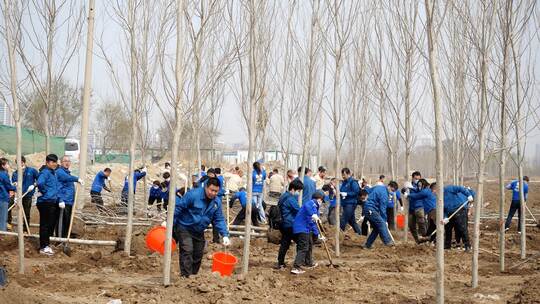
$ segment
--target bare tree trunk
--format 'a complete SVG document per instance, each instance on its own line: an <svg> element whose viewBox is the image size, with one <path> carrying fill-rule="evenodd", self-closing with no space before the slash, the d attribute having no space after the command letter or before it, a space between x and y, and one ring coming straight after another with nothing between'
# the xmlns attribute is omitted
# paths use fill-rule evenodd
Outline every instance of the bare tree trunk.
<svg viewBox="0 0 540 304"><path fill-rule="evenodd" d="M505 228L504 224L505 208L505 184L506 152L507 154L506 145L507 119L506 116L506 97L509 59L510 43L511 16L512 12L512 0L506 0L504 7L504 12L502 12L504 20L503 27L503 53L502 80L500 106L500 129L499 182L499 235L499 266L502 273L505 269Z"/></svg>
<svg viewBox="0 0 540 304"><path fill-rule="evenodd" d="M15 1L4 0L4 7L3 16L5 27L5 36L8 53L10 84L10 90L13 106L12 111L12 115L16 128L16 155L18 175L16 196L17 202L19 225L17 225L18 240L19 268L19 273L23 275L25 270L24 255L24 240L22 220L24 217L22 202L22 184L23 173L21 157L22 157L22 131L20 110L20 106L18 98L17 85L17 76L15 52L15 42L19 39L20 31L20 22L15 15L17 14Z"/></svg>
<svg viewBox="0 0 540 304"><path fill-rule="evenodd" d="M175 75L176 83L175 124L171 149L171 170L170 189L177 189L178 172L177 168L179 144L183 126L182 100L183 76L183 72L184 68L183 64L184 56L183 29L182 25L183 17L183 12L185 4L183 0L176 0L176 19L177 24L176 33L176 58ZM167 216L167 225L165 247L163 262L164 266L163 271L163 284L166 286L170 285L171 261L172 252L171 248L175 205L176 205L176 191L169 191L169 202Z"/></svg>
<svg viewBox="0 0 540 304"><path fill-rule="evenodd" d="M46 101L45 99L44 116L45 148L45 153L47 156L50 152L50 136L49 119L51 100L52 88L53 82L52 84L53 54L53 42L56 29L55 21L56 19L56 1L52 0L46 4L48 11L44 14L47 14L47 69L47 75L45 93Z"/></svg>
<svg viewBox="0 0 540 304"><path fill-rule="evenodd" d="M129 168L128 187L127 225L126 229L125 246L124 251L128 256L130 255L133 220L134 198L134 180L135 158L137 139L138 107L136 88L137 76L136 77L137 69L136 63L137 61L136 55L135 34L135 5L133 0L129 0L128 5L128 16L130 45L130 71L131 81L130 85L131 123L131 138L129 154L130 156Z"/></svg>
<svg viewBox="0 0 540 304"><path fill-rule="evenodd" d="M90 98L92 77L93 42L95 5L95 0L89 0L88 23L87 35L86 52L84 87L83 91L81 128L80 143L79 170L79 177L86 183L88 151L88 139ZM78 208L80 211L84 206L84 200L82 194L76 197ZM83 188L78 183L76 187ZM75 213L75 210L71 211Z"/></svg>
<svg viewBox="0 0 540 304"><path fill-rule="evenodd" d="M444 180L443 167L444 163L443 156L443 130L442 126L443 120L442 107L439 95L440 85L438 70L438 64L437 60L438 50L437 42L438 38L435 28L434 20L436 7L436 0L425 0L427 20L426 28L428 39L428 44L429 66L433 97L435 117L436 162L436 174L438 191L437 195L436 214L437 236L436 244L437 248L436 253L436 258L437 266L435 287L436 293L436 301L440 304L444 304L444 233L443 214Z"/></svg>

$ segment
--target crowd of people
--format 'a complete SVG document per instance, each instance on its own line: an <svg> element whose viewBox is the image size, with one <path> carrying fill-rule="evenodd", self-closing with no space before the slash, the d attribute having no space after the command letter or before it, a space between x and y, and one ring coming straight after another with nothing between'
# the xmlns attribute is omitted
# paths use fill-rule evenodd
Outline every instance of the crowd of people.
<svg viewBox="0 0 540 304"><path fill-rule="evenodd" d="M370 185L363 176L357 180L349 168L341 169L341 178L327 176L327 169L323 166L319 167L316 174L308 168L298 168L296 172L289 169L283 177L277 168L268 174L261 162L254 162L251 179L252 201L251 223L256 226L267 224L281 232L281 236L276 269L286 269L286 255L292 244L296 244L296 255L291 270L292 274L300 274L318 265L313 261L312 250L315 243L327 241L321 230L324 221L329 225L339 225L340 231L345 232L350 225L355 234L367 236L362 248L371 249L379 236L385 246L395 246L391 231L394 225L395 210L402 214L408 201L408 228L416 243L435 242L436 224L437 183L430 183L417 171L400 187L396 181L385 182L385 176L381 175L374 185ZM206 241L203 233L211 225L213 229L213 241L230 245L228 226L222 210L222 202L227 195L230 200L225 202L231 209L237 200L242 208L231 224L239 225L245 220L248 203L247 184L243 171L237 166L224 176L220 167L207 169L203 166L200 172L193 175L189 187L175 188L174 238L179 245L181 275L187 277L199 271ZM26 223L30 223L30 216L34 195L39 214L40 254L54 255L49 238L55 234L62 237L67 235L75 197L75 183L84 184L80 178L71 174L69 157L63 156L59 164L57 155L51 154L46 156L45 163L39 170L26 166L26 159L22 157L22 205ZM469 212L475 193L471 188L455 185L446 185L444 189L443 205L445 230L444 248L451 249L453 236L468 252L471 248L467 230ZM8 159L0 158L0 231L12 229L10 211L15 203L15 195L18 179L17 170L9 176L10 165ZM158 179L152 181L148 194L148 209L167 210L170 189L171 167L167 162ZM112 192L110 184L111 167L97 173L90 188L91 201L100 212L105 212L102 190ZM508 230L516 210L520 218L519 181L514 180L506 187L513 192L512 201L505 226ZM120 198L119 208L126 213L130 178L126 176ZM137 182L146 176L148 170L144 167L133 171L133 192L137 189ZM529 177L523 177L524 196L527 200ZM265 198L277 200L277 204L268 210ZM339 215L336 214L338 199L341 207ZM357 215L357 208L361 208L361 216Z"/></svg>

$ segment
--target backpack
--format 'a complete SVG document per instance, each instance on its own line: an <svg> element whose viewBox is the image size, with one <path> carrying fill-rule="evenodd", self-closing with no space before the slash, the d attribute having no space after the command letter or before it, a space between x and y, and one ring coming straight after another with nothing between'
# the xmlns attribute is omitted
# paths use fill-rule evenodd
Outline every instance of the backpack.
<svg viewBox="0 0 540 304"><path fill-rule="evenodd" d="M279 229L281 225L283 220L282 219L281 212L279 206L280 205L274 205L270 207L268 215L268 222L270 229Z"/></svg>

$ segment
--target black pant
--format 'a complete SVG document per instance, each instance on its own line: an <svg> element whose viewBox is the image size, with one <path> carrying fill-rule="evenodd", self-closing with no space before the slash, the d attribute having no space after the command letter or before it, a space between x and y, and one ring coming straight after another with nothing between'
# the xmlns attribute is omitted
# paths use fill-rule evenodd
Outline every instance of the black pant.
<svg viewBox="0 0 540 304"><path fill-rule="evenodd" d="M92 204L96 205L96 207L98 210L99 211L105 211L104 205L104 201L103 200L100 192L92 191L90 192L91 200Z"/></svg>
<svg viewBox="0 0 540 304"><path fill-rule="evenodd" d="M179 244L179 252L180 268L181 276L186 277L197 274L199 271L204 251L205 244L204 233L197 233L181 228L175 228L175 238Z"/></svg>
<svg viewBox="0 0 540 304"><path fill-rule="evenodd" d="M388 207L386 208L387 218L388 227L390 230L394 230L394 207Z"/></svg>
<svg viewBox="0 0 540 304"><path fill-rule="evenodd" d="M70 223L72 210L73 206L71 205L67 205L67 203L63 211L59 208L58 213L59 213L56 227L55 231L57 232L55 234L60 237L67 237L68 232ZM59 222L60 214L62 214L62 231L60 236L59 232Z"/></svg>
<svg viewBox="0 0 540 304"><path fill-rule="evenodd" d="M303 266L309 266L313 265L312 252L313 242L312 233L299 233L294 235L297 245L297 252L293 267L295 268L299 268Z"/></svg>
<svg viewBox="0 0 540 304"><path fill-rule="evenodd" d="M30 217L32 202L32 195L28 194L22 198L23 209L24 211L27 223L30 224ZM8 215L8 223L10 223L11 225L12 219L12 210L9 210ZM14 203L14 198L12 197L9 202L9 207L11 207ZM24 227L24 231L27 232L26 226L23 222Z"/></svg>
<svg viewBox="0 0 540 304"><path fill-rule="evenodd" d="M285 258L288 251L290 247L291 243L294 239L294 236L292 227L288 227L290 228L280 228L281 234L282 235L278 254L278 265L285 265Z"/></svg>
<svg viewBox="0 0 540 304"><path fill-rule="evenodd" d="M168 206L169 199L167 198L168 199L163 199L163 206L164 210L167 210Z"/></svg>
<svg viewBox="0 0 540 304"><path fill-rule="evenodd" d="M42 202L36 205L38 209L40 216L40 226L39 230L40 236L40 249L44 248L50 244L50 238L53 234L58 220L59 208L57 202Z"/></svg>
<svg viewBox="0 0 540 304"><path fill-rule="evenodd" d="M331 207L329 205L328 212L328 221L329 225L335 225L336 221L336 217L335 212L336 207L335 206Z"/></svg>
<svg viewBox="0 0 540 304"><path fill-rule="evenodd" d="M466 209L463 208L453 216L445 228L445 243L444 245L445 249L450 249L452 241L452 230L455 229L457 238L462 238L465 248L470 248L470 244L468 234L468 229L467 224L468 220L467 218L468 214Z"/></svg>
<svg viewBox="0 0 540 304"><path fill-rule="evenodd" d="M437 230L436 223L436 209L432 209L428 214L428 226L426 236L429 237L431 242L435 242L436 238L436 233L431 236L432 233Z"/></svg>
<svg viewBox="0 0 540 304"><path fill-rule="evenodd" d="M242 208L241 210L235 218L232 224L233 225L239 225L243 222L244 222L246 215L246 208ZM251 217L252 225L255 226L259 226L259 222L258 209L254 208L252 208Z"/></svg>
<svg viewBox="0 0 540 304"><path fill-rule="evenodd" d="M160 198L162 197L157 197L149 196L148 201L148 206L152 206L155 202L157 205L157 210L160 211L161 211L161 204L160 204L162 199Z"/></svg>
<svg viewBox="0 0 540 304"><path fill-rule="evenodd" d="M511 225L512 219L516 212L517 210L518 214L518 221L517 228L519 232L521 228L521 218L522 214L521 213L520 200L512 200L507 218L505 224L505 229L510 227Z"/></svg>

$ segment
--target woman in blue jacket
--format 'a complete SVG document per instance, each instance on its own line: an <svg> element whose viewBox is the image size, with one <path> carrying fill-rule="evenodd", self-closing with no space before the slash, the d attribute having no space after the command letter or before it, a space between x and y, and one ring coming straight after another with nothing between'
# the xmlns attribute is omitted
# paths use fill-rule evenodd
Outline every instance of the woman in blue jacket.
<svg viewBox="0 0 540 304"><path fill-rule="evenodd" d="M266 218L265 211L263 205L263 187L267 176L265 170L261 168L261 164L258 162L253 163L252 184L252 195L255 200L257 208L259 213L259 217L262 223L266 223Z"/></svg>
<svg viewBox="0 0 540 304"><path fill-rule="evenodd" d="M9 204L10 197L14 196L14 192L17 189L12 185L10 181L8 172L9 168L9 161L5 158L0 158L0 231L7 231L7 219Z"/></svg>

